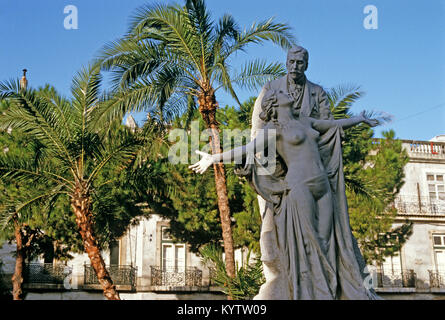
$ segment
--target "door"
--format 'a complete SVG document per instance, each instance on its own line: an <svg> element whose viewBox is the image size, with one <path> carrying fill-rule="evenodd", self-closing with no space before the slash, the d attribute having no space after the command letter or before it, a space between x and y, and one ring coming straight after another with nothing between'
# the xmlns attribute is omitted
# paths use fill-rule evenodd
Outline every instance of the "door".
<svg viewBox="0 0 445 320"><path fill-rule="evenodd" d="M445 250L437 250L437 249L435 250L436 270L440 273L441 273L445 275Z"/></svg>
<svg viewBox="0 0 445 320"><path fill-rule="evenodd" d="M163 271L184 272L185 268L185 244L175 244L169 243L171 244L163 244L163 248L162 253L163 254L162 261L162 267Z"/></svg>

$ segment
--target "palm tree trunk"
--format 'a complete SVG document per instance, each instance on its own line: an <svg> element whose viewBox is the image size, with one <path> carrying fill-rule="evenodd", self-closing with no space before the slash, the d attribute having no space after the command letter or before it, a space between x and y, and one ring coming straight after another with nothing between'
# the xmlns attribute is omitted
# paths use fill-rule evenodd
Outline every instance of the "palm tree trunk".
<svg viewBox="0 0 445 320"><path fill-rule="evenodd" d="M23 300L23 292L22 288L23 280L23 274L25 259L25 255L23 243L23 237L20 225L16 222L14 222L15 228L14 232L16 241L16 260L15 269L14 273L12 277L13 293L13 300Z"/></svg>
<svg viewBox="0 0 445 320"><path fill-rule="evenodd" d="M234 244L233 240L231 223L230 210L228 199L224 165L223 163L216 163L214 167L215 183L218 201L222 231L222 235L223 239L225 256L226 269L228 277L235 278ZM199 108L201 114L206 124L207 128L211 129L211 135L210 139L212 154L220 153L221 149L219 135L219 125L216 119L216 114L217 104L214 91L211 87L208 91L202 92L198 98Z"/></svg>
<svg viewBox="0 0 445 320"><path fill-rule="evenodd" d="M76 188L75 194L71 201L71 205L74 211L76 218L76 222L79 228L85 249L85 251L88 255L99 282L102 286L104 296L109 300L120 300L119 295L106 268L105 263L101 255L93 229L91 218L91 208L90 197L82 193L79 188Z"/></svg>

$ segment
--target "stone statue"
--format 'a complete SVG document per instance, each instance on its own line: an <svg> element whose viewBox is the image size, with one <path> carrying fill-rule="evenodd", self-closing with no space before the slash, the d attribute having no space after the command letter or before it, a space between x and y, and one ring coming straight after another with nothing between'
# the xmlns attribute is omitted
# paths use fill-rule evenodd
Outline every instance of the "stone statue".
<svg viewBox="0 0 445 320"><path fill-rule="evenodd" d="M295 101L295 105L300 107L302 115L318 119L333 119L330 110L330 106L326 92L320 86L313 83L306 79L305 72L308 67L309 59L308 51L304 48L299 46L295 46L288 51L286 65L289 74L267 83L259 94L257 101L261 101L264 94L270 90L280 91L291 94ZM260 104L256 104L253 115L252 121L252 129L255 130L262 127L261 121L258 116L261 111Z"/></svg>
<svg viewBox="0 0 445 320"><path fill-rule="evenodd" d="M288 75L267 84L263 89L255 104L252 123L253 139L248 144L223 153L212 155L198 151L202 156L201 161L189 167L196 172L203 173L211 164L224 160L238 161L247 158L253 159L240 172L249 176L252 185L260 197L260 208L263 221L260 243L261 253L266 281L255 299L378 299L377 295L367 286L364 260L350 229L343 174L341 146L342 129L362 123L374 126L378 124L377 120L367 118L364 113L350 119L332 120L326 94L322 88L309 82L304 75L308 62L308 54L304 48L295 47L289 50L287 61ZM276 147L276 167L270 174L259 174L260 169L266 166L264 154L266 149Z"/></svg>

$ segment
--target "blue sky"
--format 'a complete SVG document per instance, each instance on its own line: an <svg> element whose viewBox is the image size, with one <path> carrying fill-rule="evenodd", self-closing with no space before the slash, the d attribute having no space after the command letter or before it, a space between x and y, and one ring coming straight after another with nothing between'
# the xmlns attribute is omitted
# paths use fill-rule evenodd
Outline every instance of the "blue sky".
<svg viewBox="0 0 445 320"><path fill-rule="evenodd" d="M274 1L256 0L207 0L207 4L215 19L225 13L231 13L242 27L249 27L252 22L274 17L276 21L289 23L300 44L309 50L310 60L307 75L310 80L327 88L343 84L359 85L367 93L354 107L353 111L357 113L364 109L383 111L395 116L391 124L377 128L375 136L379 136L382 130L394 129L398 138L420 140L428 140L437 134L445 134L445 0L420 1L394 0L337 0L333 1L317 0L278 0ZM21 71L25 66L29 71L28 76L31 86L36 87L49 83L68 96L72 77L81 67L89 62L106 42L116 39L126 31L130 15L138 6L152 2L148 0L68 0L22 1L2 0L0 11L0 32L3 44L0 50L0 81L21 76ZM248 53L237 56L235 65L253 57L265 58L269 61L285 61L286 52L270 43L260 46L252 46ZM77 30L65 30L63 23L66 16L63 11L66 5L75 5L78 9L79 24ZM374 5L378 10L378 30L368 30L363 27L364 14L363 10L366 5ZM227 95L220 93L218 98L220 105L235 104ZM242 101L258 92L238 91Z"/></svg>

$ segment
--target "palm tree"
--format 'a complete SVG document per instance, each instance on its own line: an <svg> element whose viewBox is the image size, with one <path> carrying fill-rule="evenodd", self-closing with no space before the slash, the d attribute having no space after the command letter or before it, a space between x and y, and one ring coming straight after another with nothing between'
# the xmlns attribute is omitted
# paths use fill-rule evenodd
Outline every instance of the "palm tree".
<svg viewBox="0 0 445 320"><path fill-rule="evenodd" d="M361 197L365 200L370 200L379 196L379 190L375 190L374 186L370 185L358 177L358 171L362 169L363 164L361 162L370 150L369 145L372 141L373 130L369 127L360 125L349 128L345 130L345 134L343 150L345 185L348 191ZM327 94L332 114L335 119L349 118L353 115L350 109L358 100L364 96L365 92L361 90L360 86L354 85L339 85L327 91ZM381 124L390 120L388 116L380 113L370 112L367 117L378 119Z"/></svg>
<svg viewBox="0 0 445 320"><path fill-rule="evenodd" d="M328 101L329 99L330 107L334 119L339 119L348 118L352 116L350 109L365 93L361 90L360 86L352 85L339 85L327 91ZM373 195L370 186L368 186L361 180L357 176L355 171L361 169L361 164L355 163L354 159L345 158L345 185L348 191L366 198L371 198ZM347 139L344 139L346 143L365 138L364 142L368 143L373 131L368 128L365 129L359 125L346 130ZM353 154L358 159L363 158L367 152L368 148L356 148L349 154ZM357 168L349 168L350 164L348 160L353 160L352 163ZM367 137L362 137L364 133ZM342 148L347 150L347 146Z"/></svg>
<svg viewBox="0 0 445 320"><path fill-rule="evenodd" d="M129 32L125 37L106 46L99 57L99 62L103 70L112 71L116 99L112 103L103 106L101 113L104 119L120 116L129 111L150 111L162 121L166 121L179 113L192 110L197 104L201 115L210 134L211 153L220 153L219 125L216 119L217 102L215 93L220 89L226 90L241 106L233 85L254 89L268 81L284 74L285 70L280 63L267 63L261 60L248 61L240 69L239 73L232 72L232 60L237 53L245 51L248 45L269 41L287 49L294 43L294 39L288 32L289 28L286 24L275 23L272 19L251 25L250 29L241 31L232 16L227 13L215 23L211 18L204 0L186 0L184 6L176 5L149 5L138 9L132 20ZM234 254L230 212L227 194L224 165L220 163L214 165L214 171L228 276L235 277Z"/></svg>
<svg viewBox="0 0 445 320"><path fill-rule="evenodd" d="M12 215L11 223L16 244L16 257L14 273L11 279L12 280L13 290L12 292L14 300L22 300L24 295L23 292L23 287L25 264L27 258L29 258L34 249L33 247L36 243L45 238L45 235L38 229L31 228L26 222L28 218L26 214L21 214L15 211Z"/></svg>
<svg viewBox="0 0 445 320"><path fill-rule="evenodd" d="M106 169L109 176L108 182L112 182L115 177L108 172L112 168L122 168L134 159L140 146L147 142L138 133L119 125L97 121L101 104L108 103L100 93L101 77L98 67L89 67L83 69L74 77L71 90L72 100L64 99L53 90L41 92L31 89L21 89L18 81L0 82L0 100L7 99L12 107L0 118L0 129L13 128L21 131L41 143L44 147L37 160L7 156L0 157L0 174L3 179L24 185L31 189L39 187L39 195L14 199L14 203L4 206L1 211L2 224L5 225L15 220L18 214L37 204L50 204L63 196L68 197L83 243L84 249L90 260L107 299L119 299L119 295L105 266L94 230L94 221L92 211L93 196L106 182L99 185L98 178Z"/></svg>
<svg viewBox="0 0 445 320"><path fill-rule="evenodd" d="M45 235L37 228L31 228L29 224L33 212L30 210L23 210L20 212L13 211L15 209L10 200L13 197L21 196L26 198L25 193L29 198L31 191L35 195L40 191L36 188L32 190L28 190L20 187L17 183L8 183L2 180L0 184L0 203L3 208L8 211L9 223L0 227L0 239L5 240L15 240L16 245L15 258L15 269L11 280L13 288L12 294L14 300L22 300L24 295L23 290L24 272L26 259L30 257L33 248L38 240ZM39 148L32 140L12 131L8 127L8 130L0 131L0 144L3 148L3 153L24 159L24 158L33 159L38 158ZM10 102L3 99L0 103L0 111L2 114L10 109ZM21 80L22 84L26 78Z"/></svg>

